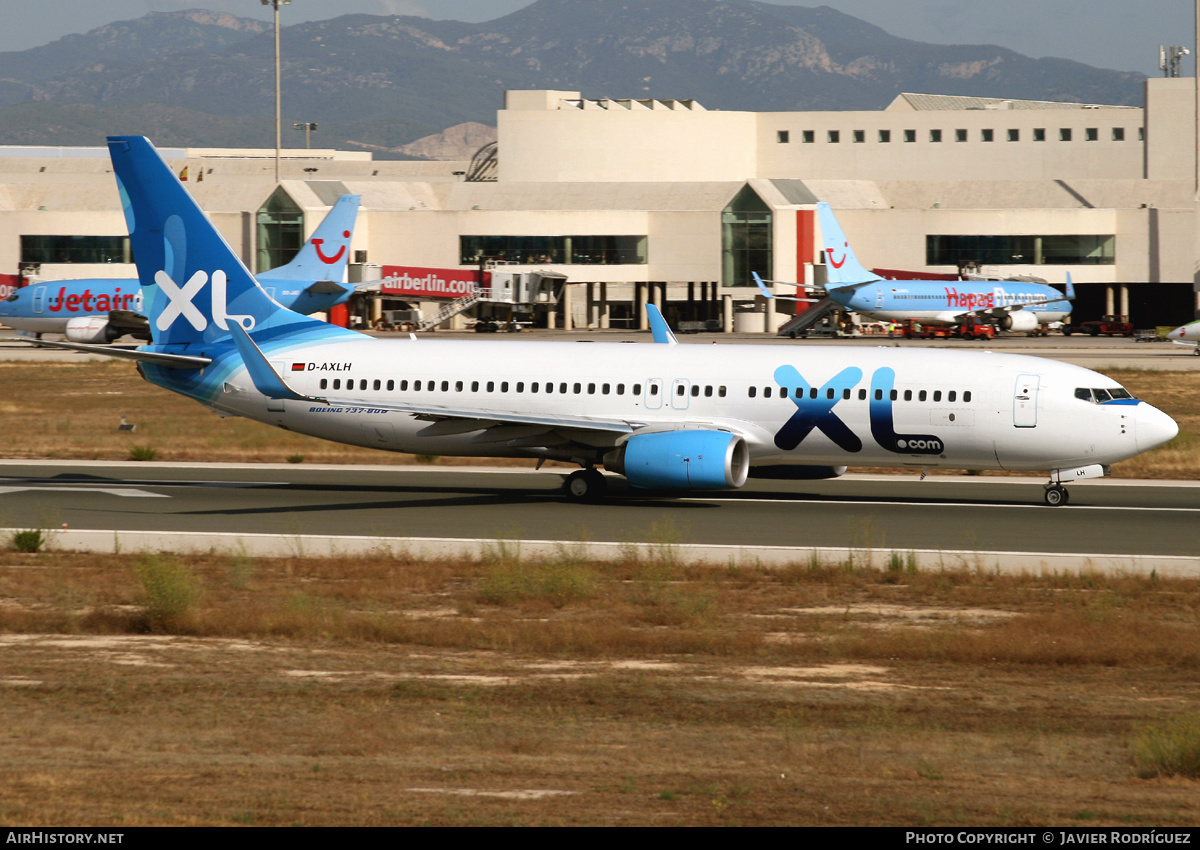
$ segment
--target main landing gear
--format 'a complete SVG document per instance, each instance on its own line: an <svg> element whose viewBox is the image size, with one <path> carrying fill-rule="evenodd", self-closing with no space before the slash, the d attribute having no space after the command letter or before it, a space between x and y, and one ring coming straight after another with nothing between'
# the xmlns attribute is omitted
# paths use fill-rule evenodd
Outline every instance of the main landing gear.
<svg viewBox="0 0 1200 850"><path fill-rule="evenodd" d="M589 468L572 472L566 479L563 486L564 492L574 501L594 501L604 497L607 487L605 478L601 472L593 468Z"/></svg>
<svg viewBox="0 0 1200 850"><path fill-rule="evenodd" d="M1047 483L1044 487L1044 496L1046 504L1050 506L1062 506L1069 504L1069 492L1063 485L1056 483Z"/></svg>

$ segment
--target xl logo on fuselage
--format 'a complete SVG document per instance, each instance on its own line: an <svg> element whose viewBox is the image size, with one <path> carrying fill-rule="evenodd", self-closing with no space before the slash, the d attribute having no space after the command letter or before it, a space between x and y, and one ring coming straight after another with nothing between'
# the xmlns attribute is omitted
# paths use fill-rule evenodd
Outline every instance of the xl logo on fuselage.
<svg viewBox="0 0 1200 850"><path fill-rule="evenodd" d="M814 430L818 430L844 451L854 453L862 451L862 441L834 411L834 407L841 401L850 397L850 392L863 378L863 371L856 367L847 367L819 388L813 388L793 366L785 365L776 369L774 379L789 396L797 410L776 434L774 440L777 447L786 451L794 450ZM871 379L868 413L872 436L876 443L885 450L899 454L917 454L940 455L944 450L944 442L935 435L897 433L894 426L892 393L895 381L895 371L888 366L875 371Z"/></svg>
<svg viewBox="0 0 1200 850"><path fill-rule="evenodd" d="M156 319L156 325L160 331L167 331L179 317L183 317L198 333L208 328L208 318L192 301L210 280L209 275L203 271L196 271L181 288L165 271L159 270L153 278L168 302ZM250 315L227 314L227 279L224 270L215 270L211 276L211 317L220 329L228 331L228 320L233 320L248 331L255 327L255 318Z"/></svg>

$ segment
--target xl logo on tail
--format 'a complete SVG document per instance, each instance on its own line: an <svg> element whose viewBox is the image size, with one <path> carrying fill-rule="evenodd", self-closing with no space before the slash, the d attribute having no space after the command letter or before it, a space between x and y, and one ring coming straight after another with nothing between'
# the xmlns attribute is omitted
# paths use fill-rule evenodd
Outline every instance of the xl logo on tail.
<svg viewBox="0 0 1200 850"><path fill-rule="evenodd" d="M163 269L154 275L155 282L169 300L155 321L159 331L166 331L182 316L198 333L208 328L208 317L192 302L209 281L209 275L203 271L196 271L181 288ZM255 327L255 318L250 315L227 314L227 277L223 270L215 270L211 277L211 318L221 330L229 331L228 320L233 320L248 331Z"/></svg>

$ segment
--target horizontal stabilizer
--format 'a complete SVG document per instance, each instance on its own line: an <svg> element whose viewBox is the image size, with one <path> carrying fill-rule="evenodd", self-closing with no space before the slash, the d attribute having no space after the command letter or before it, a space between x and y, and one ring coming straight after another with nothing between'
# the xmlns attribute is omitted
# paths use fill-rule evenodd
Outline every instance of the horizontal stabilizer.
<svg viewBox="0 0 1200 850"><path fill-rule="evenodd" d="M177 369L197 369L205 367L213 362L211 358L201 356L181 355L153 352L136 349L121 348L108 345L101 345L41 340L15 337L0 339L5 342L20 342L29 343L39 346L99 354L110 357L139 361Z"/></svg>
<svg viewBox="0 0 1200 850"><path fill-rule="evenodd" d="M305 289L309 294L320 295L337 294L346 291L349 287L343 284L330 280L316 280Z"/></svg>

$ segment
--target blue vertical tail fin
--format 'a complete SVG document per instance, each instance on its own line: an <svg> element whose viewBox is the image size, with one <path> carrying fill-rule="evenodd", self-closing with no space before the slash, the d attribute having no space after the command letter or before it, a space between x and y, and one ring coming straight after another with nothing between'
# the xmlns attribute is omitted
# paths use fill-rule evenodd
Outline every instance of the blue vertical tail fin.
<svg viewBox="0 0 1200 850"><path fill-rule="evenodd" d="M278 280L330 280L341 283L344 279L350 251L350 244L361 199L361 195L343 195L336 202L293 260L286 264L261 274L262 277Z"/></svg>
<svg viewBox="0 0 1200 850"><path fill-rule="evenodd" d="M121 136L107 139L132 245L153 341L158 346L182 346L229 342L229 323L237 323L261 341L281 337L322 338L354 333L284 309L264 291L151 144L145 137Z"/></svg>
<svg viewBox="0 0 1200 850"><path fill-rule="evenodd" d="M826 263L828 285L833 288L854 284L859 284L882 279L879 275L873 273L863 267L857 258L828 203L820 202L817 207Z"/></svg>

